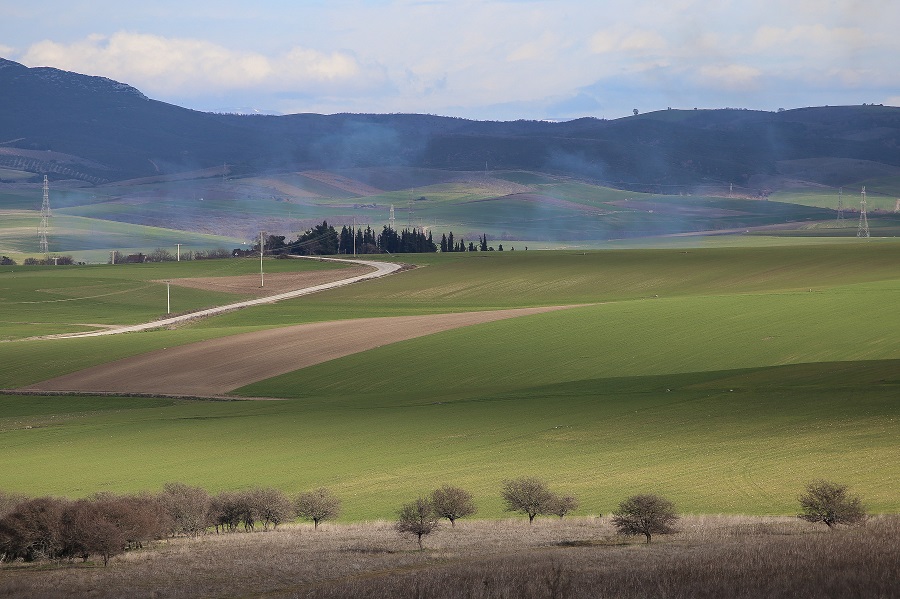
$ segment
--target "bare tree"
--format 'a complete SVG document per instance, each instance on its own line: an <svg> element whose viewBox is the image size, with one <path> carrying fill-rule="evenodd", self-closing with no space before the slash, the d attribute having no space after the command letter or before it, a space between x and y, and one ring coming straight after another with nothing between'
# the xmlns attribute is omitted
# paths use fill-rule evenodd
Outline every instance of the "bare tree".
<svg viewBox="0 0 900 599"><path fill-rule="evenodd" d="M464 517L477 513L477 507L475 506L473 497L471 493L463 489L447 485L444 486L432 492L431 499L436 513L439 517L446 518L451 521L451 526L455 528L455 520Z"/></svg>
<svg viewBox="0 0 900 599"><path fill-rule="evenodd" d="M50 497L44 497L25 500L18 504L15 509L0 519L0 554L7 562L21 557L25 562L43 558L55 559L63 555L65 544L62 522L62 517L68 503L64 500Z"/></svg>
<svg viewBox="0 0 900 599"><path fill-rule="evenodd" d="M678 519L674 505L671 501L654 494L644 494L630 497L619 504L618 509L614 511L612 523L617 529L618 534L627 535L645 535L647 543L651 543L652 534L669 534L676 531L672 526Z"/></svg>
<svg viewBox="0 0 900 599"><path fill-rule="evenodd" d="M866 513L859 497L850 494L847 486L822 480L816 480L807 485L805 493L799 497L802 512L798 517L809 522L823 522L832 530L836 524L845 524L850 525L859 523L865 520Z"/></svg>
<svg viewBox="0 0 900 599"><path fill-rule="evenodd" d="M257 488L252 491L252 497L256 507L258 518L263 524L264 531L268 530L270 524L274 530L281 523L292 519L295 515L295 511L291 502L283 492L277 489L271 488Z"/></svg>
<svg viewBox="0 0 900 599"><path fill-rule="evenodd" d="M13 511L18 504L28 499L26 495L6 492L4 491L0 491L0 518Z"/></svg>
<svg viewBox="0 0 900 599"><path fill-rule="evenodd" d="M419 548L423 549L422 537L430 534L438 528L438 516L435 512L433 503L430 498L420 498L402 506L398 514L398 520L394 527L401 534L410 534L417 537Z"/></svg>
<svg viewBox="0 0 900 599"><path fill-rule="evenodd" d="M340 499L331 493L328 489L323 487L312 491L301 493L297 498L295 502L296 512L300 517L314 522L314 529L317 529L319 522L334 519L340 514Z"/></svg>
<svg viewBox="0 0 900 599"><path fill-rule="evenodd" d="M171 533L176 534L185 534L189 536L196 536L204 532L209 524L211 503L211 498L205 489L188 485L183 483L168 483L164 486L164 490L159 499L171 518Z"/></svg>
<svg viewBox="0 0 900 599"><path fill-rule="evenodd" d="M550 507L549 512L556 515L561 519L568 514L574 511L578 508L578 500L572 495L562 495L564 496L555 495L552 503Z"/></svg>
<svg viewBox="0 0 900 599"><path fill-rule="evenodd" d="M241 523L242 503L242 496L238 493L224 491L211 498L210 517L209 525L214 526L217 534L221 531L224 532L234 532Z"/></svg>
<svg viewBox="0 0 900 599"><path fill-rule="evenodd" d="M506 504L505 511L520 512L528 515L530 525L537 514L548 514L553 506L554 494L546 486L542 480L532 477L504 481L501 493L503 499Z"/></svg>

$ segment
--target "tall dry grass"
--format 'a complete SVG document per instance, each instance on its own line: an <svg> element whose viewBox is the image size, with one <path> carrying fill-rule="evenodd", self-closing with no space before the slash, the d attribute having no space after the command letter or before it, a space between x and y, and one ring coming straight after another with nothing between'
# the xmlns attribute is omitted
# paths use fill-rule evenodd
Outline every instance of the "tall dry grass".
<svg viewBox="0 0 900 599"><path fill-rule="evenodd" d="M0 597L152 597L156 598L253 596L329 598L346 597L512 598L765 597L827 598L832 597L900 597L900 561L897 547L900 517L878 517L863 526L832 531L792 518L697 516L682 518L676 535L654 538L653 544L617 536L608 518L537 519L532 527L522 520L457 522L456 528L445 527L425 539L426 551L417 551L415 539L399 536L390 522L344 525L324 524L315 532L310 525L295 525L274 532L236 533L170 540L117 557L107 567L66 563L55 566L12 564L0 568Z"/></svg>

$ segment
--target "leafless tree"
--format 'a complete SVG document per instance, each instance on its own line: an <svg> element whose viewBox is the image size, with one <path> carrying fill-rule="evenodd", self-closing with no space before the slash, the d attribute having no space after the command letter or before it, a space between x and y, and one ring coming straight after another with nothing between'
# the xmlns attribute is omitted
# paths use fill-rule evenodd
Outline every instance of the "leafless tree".
<svg viewBox="0 0 900 599"><path fill-rule="evenodd" d="M552 503L550 507L549 512L556 515L561 519L568 514L574 511L578 508L578 500L572 495L554 495Z"/></svg>
<svg viewBox="0 0 900 599"><path fill-rule="evenodd" d="M203 533L209 524L209 517L211 505L211 498L205 489L188 485L183 483L168 483L164 486L164 490L159 499L171 518L171 533L176 534L184 534L190 536L196 536Z"/></svg>
<svg viewBox="0 0 900 599"><path fill-rule="evenodd" d="M630 497L619 504L618 508L613 513L612 523L617 529L618 534L627 535L645 535L647 544L651 542L652 534L669 534L675 532L673 525L678 519L674 505L671 501L654 494L643 494Z"/></svg>
<svg viewBox="0 0 900 599"><path fill-rule="evenodd" d="M461 518L475 514L477 511L472 494L464 489L447 485L445 485L440 488L432 492L431 499L436 513L439 517L446 518L451 521L451 526L455 526L455 520Z"/></svg>
<svg viewBox="0 0 900 599"><path fill-rule="evenodd" d="M240 493L224 491L211 498L210 517L209 525L215 527L216 532L225 531L231 532L235 531L241 522L241 517L243 508L242 504L243 500Z"/></svg>
<svg viewBox="0 0 900 599"><path fill-rule="evenodd" d="M339 498L334 495L326 488L322 487L312 491L301 493L297 498L295 502L296 512L300 517L314 522L314 529L317 529L319 522L334 519L339 515L341 502Z"/></svg>
<svg viewBox="0 0 900 599"><path fill-rule="evenodd" d="M0 490L0 518L1 518L13 511L18 504L29 498L23 494L11 493Z"/></svg>
<svg viewBox="0 0 900 599"><path fill-rule="evenodd" d="M422 538L434 532L438 527L438 516L435 511L434 506L430 498L420 498L414 501L403 505L398 514L398 520L394 527L401 534L410 534L417 537L419 548L423 549Z"/></svg>
<svg viewBox="0 0 900 599"><path fill-rule="evenodd" d="M530 524L532 523L536 515L550 513L553 506L554 495L541 480L533 477L522 478L504 481L501 495L506 505L505 511L520 512L528 515Z"/></svg>
<svg viewBox="0 0 900 599"><path fill-rule="evenodd" d="M809 522L824 522L831 530L838 524L845 524L850 525L859 523L865 520L866 513L859 497L849 493L847 486L822 480L816 480L808 484L804 493L799 498L802 512L798 517Z"/></svg>
<svg viewBox="0 0 900 599"><path fill-rule="evenodd" d="M295 513L294 507L288 498L282 491L272 488L258 488L252 490L251 496L256 509L258 519L262 521L264 530L268 530L270 524L274 530L281 523L290 520L294 517Z"/></svg>
<svg viewBox="0 0 900 599"><path fill-rule="evenodd" d="M62 516L68 502L64 500L50 497L42 497L26 500L20 503L9 513L0 520L0 554L6 562L19 558L29 561L43 558L54 559L62 556L65 543L62 525Z"/></svg>

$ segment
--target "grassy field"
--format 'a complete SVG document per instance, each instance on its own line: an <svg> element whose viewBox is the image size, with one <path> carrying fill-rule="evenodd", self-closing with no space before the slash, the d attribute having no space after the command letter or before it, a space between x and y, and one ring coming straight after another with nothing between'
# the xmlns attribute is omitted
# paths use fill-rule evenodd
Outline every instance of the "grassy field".
<svg viewBox="0 0 900 599"><path fill-rule="evenodd" d="M97 325L134 324L166 316L167 300L165 280L187 277L219 277L259 273L259 259L235 259L133 264L75 266L0 266L0 296L5 306L0 322L0 340L94 329ZM247 299L251 297L176 286L170 289L169 300L173 313L188 312ZM343 268L340 264L305 260L284 260L266 259L263 269L269 273L306 271Z"/></svg>
<svg viewBox="0 0 900 599"><path fill-rule="evenodd" d="M413 550L415 541L397 534L389 522L338 525L327 523L314 532L311 525L282 526L276 531L172 539L114 557L106 569L95 562L19 564L4 565L0 594L9 597L52 599L86 596L98 598L258 597L327 598L365 597L375 599L405 597L496 599L592 598L639 599L650 597L813 599L842 599L848 597L895 597L898 572L896 553L897 517L875 519L863 527L835 532L793 518L704 516L682 518L677 535L655 536L652 544L617 536L609 518L537 519L532 527L519 520L493 521L459 521L455 527L444 526L426 539L424 551Z"/></svg>
<svg viewBox="0 0 900 599"><path fill-rule="evenodd" d="M900 245L888 239L866 243L806 243L759 247L577 252L496 252L487 254L410 256L421 268L378 280L282 303L223 315L182 329L91 339L0 343L0 383L11 388L127 355L257 328L337 318L426 313L537 305L588 304L584 307L465 328L387 346L251 385L240 394L288 398L277 402L217 402L137 398L0 396L4 483L6 490L81 496L100 490L125 491L156 488L176 478L217 490L269 484L291 492L326 484L344 498L346 521L390 517L399 500L447 482L471 488L484 517L501 516L499 485L504 478L531 474L545 477L554 489L579 495L582 513L606 513L626 494L648 490L667 494L689 513L792 514L800 488L812 477L832 478L851 485L875 512L900 510L900 404L900 320L895 316L900 280L896 266ZM1 274L5 293L21 299L37 289L78 287L95 277L133 287L203 266L203 262L158 266L61 270L74 280L43 281L45 271L19 268ZM49 302L44 308L44 323L73 323L80 311ZM128 298L112 312L120 318L142 302Z"/></svg>

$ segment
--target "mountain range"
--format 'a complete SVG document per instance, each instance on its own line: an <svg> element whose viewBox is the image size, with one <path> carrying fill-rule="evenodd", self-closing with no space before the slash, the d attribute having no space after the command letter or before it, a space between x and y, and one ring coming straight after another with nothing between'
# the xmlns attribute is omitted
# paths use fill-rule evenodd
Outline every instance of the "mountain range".
<svg viewBox="0 0 900 599"><path fill-rule="evenodd" d="M521 121L495 122L416 114L253 115L198 112L151 99L132 86L102 77L88 76L47 67L31 68L0 58L0 166L95 184L223 166L236 176L291 170L403 166L465 171L498 170L529 170L573 177L618 188L664 192L667 186L737 185L753 189L776 189L797 180L830 186L849 185L869 178L900 176L900 108L877 105L802 108L772 112L737 109L695 110L664 110L613 120L585 118L565 122Z"/></svg>

